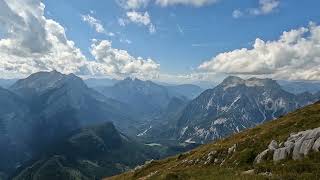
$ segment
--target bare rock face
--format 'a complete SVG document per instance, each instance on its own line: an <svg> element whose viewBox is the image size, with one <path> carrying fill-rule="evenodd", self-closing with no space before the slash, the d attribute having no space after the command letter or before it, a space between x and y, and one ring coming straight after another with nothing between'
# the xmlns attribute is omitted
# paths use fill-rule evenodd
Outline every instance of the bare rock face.
<svg viewBox="0 0 320 180"><path fill-rule="evenodd" d="M289 158L291 158L295 160L301 159L303 157L307 155L312 151L314 151L318 152L320 147L320 128L315 128L317 129L312 129L295 133L290 134L290 135L285 142L280 145L278 145L276 141L272 140L268 146L268 149L265 150L259 154L258 155L255 160L255 163L260 163L269 152L273 152L273 161L276 161L275 162Z"/></svg>
<svg viewBox="0 0 320 180"><path fill-rule="evenodd" d="M276 149L274 152L273 157L273 161L279 161L287 158L290 153L290 149L286 148L288 147L284 147L282 148Z"/></svg>

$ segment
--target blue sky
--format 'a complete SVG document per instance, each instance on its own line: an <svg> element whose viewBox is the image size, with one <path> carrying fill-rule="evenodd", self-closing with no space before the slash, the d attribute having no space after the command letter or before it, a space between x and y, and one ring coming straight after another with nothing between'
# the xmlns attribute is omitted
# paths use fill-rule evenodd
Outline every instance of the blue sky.
<svg viewBox="0 0 320 180"><path fill-rule="evenodd" d="M45 0L47 15L62 24L67 30L67 34L87 56L90 56L89 49L92 38L112 40L114 48L125 49L135 56L150 57L161 64L161 71L168 73L185 73L196 67L202 62L209 59L219 53L243 47L249 47L257 37L266 40L272 40L278 38L283 31L294 29L298 27L305 26L311 21L318 23L320 20L320 1L314 0L309 0L306 4L296 0L283 0L277 9L267 15L242 17L237 19L232 17L232 12L236 9L244 9L258 7L259 5L257 0L245 0L241 1L225 0L218 3L201 7L185 6L181 5L166 7L161 7L153 4L142 10L149 12L157 30L156 34L149 34L147 29L141 26L135 24L131 24L125 27L121 27L118 23L118 18L124 16L125 12L115 1L87 0ZM81 21L81 14L90 14L90 10L95 12L91 15L100 20L107 30L113 32L120 32L114 37L109 37L105 35L97 33L85 23ZM130 44L120 42L120 38L129 40L133 42ZM180 26L182 32L178 31Z"/></svg>
<svg viewBox="0 0 320 180"><path fill-rule="evenodd" d="M320 0L309 0L305 2L294 0L244 0L240 1L230 0L106 0L31 0L27 1L11 0L0 0L0 35L0 55L2 59L0 63L0 71L3 77L15 77L21 75L27 75L38 71L55 69L64 73L73 73L85 76L103 76L121 78L128 76L135 76L147 79L157 79L176 82L183 81L217 80L228 75L267 77L278 79L293 80L320 80L320 15Z"/></svg>

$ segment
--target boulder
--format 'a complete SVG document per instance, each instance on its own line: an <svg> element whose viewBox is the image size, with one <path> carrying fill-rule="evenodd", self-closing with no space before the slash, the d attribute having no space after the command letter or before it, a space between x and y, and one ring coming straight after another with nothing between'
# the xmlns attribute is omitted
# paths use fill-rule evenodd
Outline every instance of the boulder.
<svg viewBox="0 0 320 180"><path fill-rule="evenodd" d="M314 143L313 147L312 148L314 151L319 152L320 144L320 136Z"/></svg>
<svg viewBox="0 0 320 180"><path fill-rule="evenodd" d="M254 163L258 164L262 162L262 161L268 153L268 152L272 150L267 149L265 150L259 154L257 156L254 161Z"/></svg>
<svg viewBox="0 0 320 180"><path fill-rule="evenodd" d="M277 149L274 151L273 157L273 161L278 161L286 159L290 154L291 150L290 147L285 147Z"/></svg>
<svg viewBox="0 0 320 180"><path fill-rule="evenodd" d="M316 129L312 129L303 131L296 133L291 133L290 135L285 142L280 145L274 140L272 140L268 146L268 149L262 152L256 157L254 162L256 163L260 163L265 157L269 152L273 152L273 161L279 161L288 158L292 153L292 159L297 160L309 154L311 150L319 152L320 148L320 128L314 128Z"/></svg>
<svg viewBox="0 0 320 180"><path fill-rule="evenodd" d="M304 140L305 136L300 137L296 142L295 142L293 151L292 158L295 160L301 159L301 157L300 150Z"/></svg>
<svg viewBox="0 0 320 180"><path fill-rule="evenodd" d="M273 140L272 140L268 146L269 151L270 150L274 150L278 148L278 145L277 141Z"/></svg>
<svg viewBox="0 0 320 180"><path fill-rule="evenodd" d="M309 140L304 140L300 148L300 154L307 155L308 155L313 146L315 139L307 139Z"/></svg>
<svg viewBox="0 0 320 180"><path fill-rule="evenodd" d="M320 136L320 128L315 128L317 129L309 130L311 131L307 132L306 137L306 139L318 139Z"/></svg>

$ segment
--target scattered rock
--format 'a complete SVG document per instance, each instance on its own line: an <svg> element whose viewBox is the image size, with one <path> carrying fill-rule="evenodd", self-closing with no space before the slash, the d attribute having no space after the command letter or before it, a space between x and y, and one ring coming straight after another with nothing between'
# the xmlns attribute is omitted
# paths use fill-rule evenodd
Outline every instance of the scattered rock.
<svg viewBox="0 0 320 180"><path fill-rule="evenodd" d="M240 174L245 175L250 175L254 174L254 169L252 169L250 170L244 171Z"/></svg>
<svg viewBox="0 0 320 180"><path fill-rule="evenodd" d="M194 163L197 164L200 162L200 159L196 159Z"/></svg>
<svg viewBox="0 0 320 180"><path fill-rule="evenodd" d="M213 151L212 151L207 155L209 156L213 156L217 154L217 151L215 150Z"/></svg>
<svg viewBox="0 0 320 180"><path fill-rule="evenodd" d="M235 143L233 146L228 149L228 154L230 154L234 152L235 152L237 146L236 145Z"/></svg>
<svg viewBox="0 0 320 180"><path fill-rule="evenodd" d="M263 173L259 173L259 175L271 177L272 175L272 173L270 172L265 172Z"/></svg>
<svg viewBox="0 0 320 180"><path fill-rule="evenodd" d="M219 163L219 159L215 158L214 161L215 165L217 163Z"/></svg>

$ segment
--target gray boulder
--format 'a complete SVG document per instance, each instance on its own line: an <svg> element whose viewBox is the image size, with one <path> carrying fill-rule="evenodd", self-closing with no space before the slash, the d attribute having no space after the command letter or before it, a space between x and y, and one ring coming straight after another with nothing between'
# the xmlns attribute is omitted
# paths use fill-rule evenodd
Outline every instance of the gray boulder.
<svg viewBox="0 0 320 180"><path fill-rule="evenodd" d="M268 146L269 151L270 150L274 150L278 148L278 145L277 141L273 140L272 140Z"/></svg>
<svg viewBox="0 0 320 180"><path fill-rule="evenodd" d="M258 164L262 162L262 161L268 153L268 152L272 150L267 149L265 150L256 156L255 161L254 159L254 163Z"/></svg>
<svg viewBox="0 0 320 180"><path fill-rule="evenodd" d="M288 147L285 147L277 149L274 151L273 157L273 161L278 161L286 159L289 155L290 155L291 151L292 148Z"/></svg>
<svg viewBox="0 0 320 180"><path fill-rule="evenodd" d="M307 155L308 155L313 146L315 139L307 139L309 140L304 140L301 146L300 150L300 154Z"/></svg>
<svg viewBox="0 0 320 180"><path fill-rule="evenodd" d="M317 151L315 152L319 152L320 144L320 138L318 138L314 143L313 148L312 146L312 150Z"/></svg>
<svg viewBox="0 0 320 180"><path fill-rule="evenodd" d="M291 156L292 153L292 159L296 160L300 159L304 156L308 155L312 150L318 152L320 147L320 128L314 128L316 129L312 129L295 133L290 134L290 135L285 142L280 145L274 140L272 140L268 146L268 149L260 153L255 159L255 163L260 163L269 152L273 152L273 161L279 161L287 158Z"/></svg>

